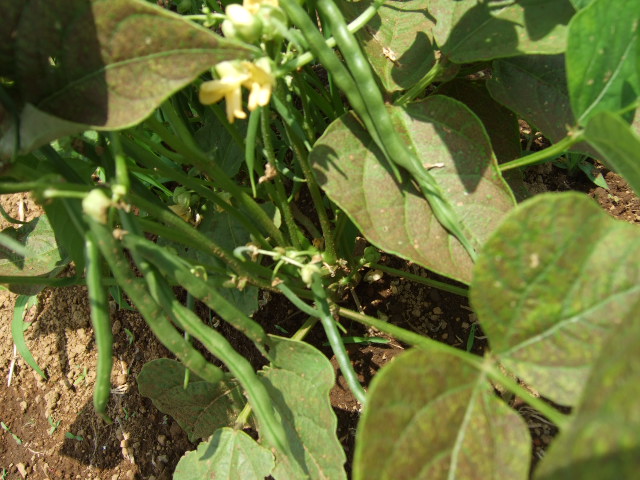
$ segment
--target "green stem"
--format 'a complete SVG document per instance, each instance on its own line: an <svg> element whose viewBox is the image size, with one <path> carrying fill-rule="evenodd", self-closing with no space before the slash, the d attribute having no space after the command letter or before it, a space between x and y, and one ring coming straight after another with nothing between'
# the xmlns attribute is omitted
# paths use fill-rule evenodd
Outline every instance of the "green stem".
<svg viewBox="0 0 640 480"><path fill-rule="evenodd" d="M202 197L212 202L217 206L228 212L241 222L254 237L257 242L265 249L272 249L270 245L256 226L256 221L240 211L201 180L187 175L177 168L173 168L162 161L151 152L171 158L177 155L134 131L130 133L136 139L151 149L150 151L133 141L123 137L122 141L126 151L136 159L149 168L193 190Z"/></svg>
<svg viewBox="0 0 640 480"><path fill-rule="evenodd" d="M349 386L357 401L364 405L366 402L366 393L359 381L356 373L346 351L345 347L330 309L326 291L319 274L313 274L312 279L311 287L319 314L320 321L325 331L326 335L344 378Z"/></svg>
<svg viewBox="0 0 640 480"><path fill-rule="evenodd" d="M432 83L436 80L436 79L445 69L445 68L439 59L428 72L415 84L397 99L394 103L399 106L402 106L416 98L419 95Z"/></svg>
<svg viewBox="0 0 640 480"><path fill-rule="evenodd" d="M427 278L380 264L372 264L371 268L377 269L390 274L408 279L414 282L422 284L458 295L468 297L469 293L467 288L459 287L435 280Z"/></svg>
<svg viewBox="0 0 640 480"><path fill-rule="evenodd" d="M299 230L295 222L291 207L287 199L281 175L279 171L274 178L277 200L280 208L282 212L292 245L298 250L302 249L299 236ZM270 110L268 106L261 109L261 130L265 155L268 163L272 168L276 168L277 163L272 141L271 136L271 127L269 123L269 116Z"/></svg>
<svg viewBox="0 0 640 480"><path fill-rule="evenodd" d="M285 245L284 237L263 209L248 195L218 166L216 162L209 158L203 152L198 149L192 148L174 135L160 123L157 119L150 117L147 121L148 125L167 143L173 147L184 159L188 159L193 165L208 176L209 180L220 188L228 192L243 206L253 218L273 239L278 245Z"/></svg>
<svg viewBox="0 0 640 480"><path fill-rule="evenodd" d="M304 147L297 142L295 136L292 135L286 123L285 128L289 137L292 142L293 148L307 182L307 183L314 207L317 213L321 228L325 244L325 248L323 256L323 260L331 266L336 262L337 258L335 243L332 227L325 208L322 194L313 174L310 164L308 160L308 155Z"/></svg>
<svg viewBox="0 0 640 480"><path fill-rule="evenodd" d="M564 138L556 143L545 149L515 160L499 165L501 172L504 172L513 169L527 166L531 166L559 156L566 151L573 145L583 140L584 135L584 131L578 131L568 135Z"/></svg>
<svg viewBox="0 0 640 480"><path fill-rule="evenodd" d="M493 380L499 383L537 410L551 421L561 430L568 425L568 417L546 403L542 399L535 397L514 380L504 374L492 358L482 358L464 351L375 318L344 308L340 307L338 314L344 317L355 321L369 327L373 327L392 336L401 341L430 352L436 351L456 357L482 371Z"/></svg>

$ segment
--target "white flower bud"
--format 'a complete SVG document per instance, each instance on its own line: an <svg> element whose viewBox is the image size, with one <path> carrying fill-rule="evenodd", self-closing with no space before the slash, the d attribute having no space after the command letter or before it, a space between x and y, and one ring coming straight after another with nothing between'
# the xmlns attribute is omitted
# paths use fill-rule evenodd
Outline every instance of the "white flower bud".
<svg viewBox="0 0 640 480"><path fill-rule="evenodd" d="M83 212L92 219L102 224L106 224L108 219L108 211L113 203L102 189L92 189L89 193L83 200L82 203Z"/></svg>

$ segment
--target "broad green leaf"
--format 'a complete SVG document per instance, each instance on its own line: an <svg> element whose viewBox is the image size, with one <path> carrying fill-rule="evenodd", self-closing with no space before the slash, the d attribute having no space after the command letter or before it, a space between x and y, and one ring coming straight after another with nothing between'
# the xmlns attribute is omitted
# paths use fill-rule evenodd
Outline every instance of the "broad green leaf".
<svg viewBox="0 0 640 480"><path fill-rule="evenodd" d="M223 371L219 370L220 382L215 384L205 381L191 372L188 387L184 388L185 367L179 362L165 358L161 358L146 363L137 378L138 386L141 395L149 397L158 410L172 416L185 431L191 441L208 437L213 434L216 430L233 422L245 403L238 385L225 379Z"/></svg>
<svg viewBox="0 0 640 480"><path fill-rule="evenodd" d="M145 2L134 0L31 0L22 13L14 30L15 46L13 53L16 69L14 80L19 88L22 102L33 105L37 110L66 121L110 130L128 127L141 121L174 92L188 84L206 69L223 60L247 57L250 53L245 47L219 37L210 31L189 22L178 15ZM41 137L51 137L52 133L40 132ZM28 146L33 140L26 138Z"/></svg>
<svg viewBox="0 0 640 480"><path fill-rule="evenodd" d="M336 435L337 421L329 400L329 393L335 382L333 369L329 361L323 354L307 343L270 335L272 342L269 354L271 365L263 371L264 382L270 394L276 413L284 427L295 459L276 458L276 467L271 475L277 480L302 478L301 473L315 479L339 480L347 478L343 467L346 457ZM293 466L293 460L302 467L303 473Z"/></svg>
<svg viewBox="0 0 640 480"><path fill-rule="evenodd" d="M195 133L194 137L201 149L205 152L213 157L217 163L229 177L235 177L245 160L245 153L244 146L238 145L210 109L207 109L204 114L203 126ZM237 121L235 125L243 139L246 134L246 122L241 122Z"/></svg>
<svg viewBox="0 0 640 480"><path fill-rule="evenodd" d="M637 306L640 299L640 266L636 260L640 255L640 232L637 227L611 218L590 198L576 193L539 195L525 202L512 211L487 242L478 259L470 294L472 304L494 353L503 365L545 396L560 404L572 405L579 399L587 378L603 344L612 328L637 316Z"/></svg>
<svg viewBox="0 0 640 480"><path fill-rule="evenodd" d="M427 73L435 63L435 47L432 31L434 25L433 18L425 13L428 7L428 0L410 0L406 1L393 0L384 2L377 14L358 34L363 43L364 50L374 70L380 78L382 84L387 91L405 90L411 87ZM345 0L340 6L354 18L371 5L369 1L350 2Z"/></svg>
<svg viewBox="0 0 640 480"><path fill-rule="evenodd" d="M428 352L414 349L405 353L383 368L374 378L368 394L369 399L358 426L354 468L354 480L428 480L448 479L481 480L496 478L517 480L528 478L530 451L530 438L524 421L497 396L484 374L454 356L438 351Z"/></svg>
<svg viewBox="0 0 640 480"><path fill-rule="evenodd" d="M45 145L58 138L78 133L87 128L85 125L65 120L38 109L28 102L18 114L20 120L19 127L20 144L16 145L16 123L12 112L2 112L3 108L0 104L0 160L8 160L16 154L25 154Z"/></svg>
<svg viewBox="0 0 640 480"><path fill-rule="evenodd" d="M213 240L219 245L232 252L236 247L244 245L250 242L251 238L249 233L237 218L225 211L219 212L214 205L208 204L201 223L198 227L199 231ZM252 315L258 308L258 298L259 290L255 287L250 285L241 290L234 288L221 288L217 291L226 299L231 302L246 315ZM183 258L193 260L196 264L222 266L220 260L211 253L198 250L160 238L159 244L171 247Z"/></svg>
<svg viewBox="0 0 640 480"><path fill-rule="evenodd" d="M609 112L600 112L590 117L585 130L585 136L590 144L601 153L601 159L611 168L624 177L635 192L640 196L640 135L619 116Z"/></svg>
<svg viewBox="0 0 640 480"><path fill-rule="evenodd" d="M520 135L518 119L515 114L494 100L489 94L484 81L470 81L463 79L458 79L445 83L437 92L449 96L465 104L482 122L490 139L498 163L504 163L521 157ZM501 173L519 202L530 196L530 195L524 182L522 172L518 170L513 170Z"/></svg>
<svg viewBox="0 0 640 480"><path fill-rule="evenodd" d="M274 464L273 455L269 450L261 446L247 434L242 431L225 428L216 431L210 440L200 443L196 451L187 452L180 460L173 474L173 480L215 479L220 480L256 480L266 478L272 471Z"/></svg>
<svg viewBox="0 0 640 480"><path fill-rule="evenodd" d="M465 104L481 121L484 126L491 141L498 163L504 163L519 158L521 153L518 118L513 112L501 105L489 95L487 88L487 82L481 81L470 81L462 79L456 79L443 85L437 93L449 96Z"/></svg>
<svg viewBox="0 0 640 480"><path fill-rule="evenodd" d="M557 142L567 136L569 128L577 124L571 109L566 78L564 55L536 55L497 60L493 64L493 73L487 84L490 93L498 101L515 112L522 118L538 129L552 142ZM588 154L597 158L597 152L582 142L573 146L571 150Z"/></svg>
<svg viewBox="0 0 640 480"><path fill-rule="evenodd" d="M640 466L640 410L637 405L640 394L640 324L636 315L631 315L624 324L612 335L603 347L587 384L580 404L568 428L562 431L551 445L534 477L539 480L564 480L570 478L578 478L582 480L629 479L637 477ZM636 302L636 312L640 305Z"/></svg>
<svg viewBox="0 0 640 480"><path fill-rule="evenodd" d="M347 114L334 122L317 142L310 155L317 179L328 196L345 211L371 243L387 251L419 264L429 269L463 282L470 282L472 263L466 252L454 237L444 230L432 213L427 202L408 179L400 186L386 167L384 158L364 129L352 114ZM499 174L489 140L480 121L466 106L452 99L442 96L433 96L423 101L410 104L405 108L390 107L389 112L395 125L403 139L410 145L447 195L476 244L482 244L504 215L515 204L510 191Z"/></svg>
<svg viewBox="0 0 640 480"><path fill-rule="evenodd" d="M443 53L456 63L464 63L527 54L551 54L564 52L566 47L567 25L574 11L569 0L522 0L515 2L495 2L479 0L429 0L429 12L436 20L434 35L437 43Z"/></svg>
<svg viewBox="0 0 640 480"><path fill-rule="evenodd" d="M640 16L640 3L636 0L620 0L613 6L609 0L595 0L586 8L577 13L571 22L566 56L568 85L573 111L580 124L585 125L590 117L601 111L617 111L632 104L640 94L640 80L638 72L638 23Z"/></svg>
<svg viewBox="0 0 640 480"><path fill-rule="evenodd" d="M249 233L239 220L234 216L225 211L222 212L216 211L214 207L209 207L209 213L205 215L204 219L198 229L222 247L232 252L236 247L244 245L250 242L251 238ZM253 286L248 286L241 290L233 288L224 288L219 290L220 294L232 303L247 315L252 315L258 308L258 289ZM209 264L218 260L212 256L196 251L196 258L201 262L205 264Z"/></svg>
<svg viewBox="0 0 640 480"><path fill-rule="evenodd" d="M3 234L10 236L25 247L27 253L24 257L4 248L0 250L0 276L44 276L56 271L67 264L67 260L58 247L52 228L46 215L42 215L16 229L8 228L2 231Z"/></svg>
<svg viewBox="0 0 640 480"><path fill-rule="evenodd" d="M64 245L75 265L76 271L83 271L85 263L84 250L84 235L86 228L82 216L82 212L81 201L77 199L59 198L44 203L43 208L47 214L47 218L51 224L56 241L60 245Z"/></svg>

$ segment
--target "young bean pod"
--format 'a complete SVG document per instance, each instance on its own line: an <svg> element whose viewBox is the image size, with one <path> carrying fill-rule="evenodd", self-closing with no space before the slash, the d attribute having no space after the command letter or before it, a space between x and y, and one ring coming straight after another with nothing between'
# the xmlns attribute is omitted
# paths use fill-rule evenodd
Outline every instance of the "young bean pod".
<svg viewBox="0 0 640 480"><path fill-rule="evenodd" d="M102 283L101 255L98 247L91 232L87 232L85 238L85 254L86 280L90 305L91 318L98 354L96 370L96 377L93 396L94 410L106 423L111 424L112 420L105 411L110 397L112 364L112 344L113 340L110 320L107 289Z"/></svg>
<svg viewBox="0 0 640 480"><path fill-rule="evenodd" d="M183 286L189 293L203 302L232 326L252 340L256 347L266 356L265 346L268 342L268 337L260 325L245 315L216 290L221 287L210 279L206 279L193 273L188 264L176 255L138 235L128 235L122 240L128 249L135 249L146 260L153 264L173 281Z"/></svg>
<svg viewBox="0 0 640 480"><path fill-rule="evenodd" d="M443 227L456 237L474 260L476 256L475 249L468 237L457 213L444 194L434 178L421 164L416 154L406 145L393 125L369 63L353 34L349 31L346 23L340 11L333 0L318 0L318 7L326 19L332 31L356 84L379 137L390 160L401 166L410 173L428 202L435 216Z"/></svg>
<svg viewBox="0 0 640 480"><path fill-rule="evenodd" d="M321 313L320 319L332 349L340 367L342 373L356 399L364 406L366 402L366 393L359 381L346 351L344 344L336 326L336 322L331 313L326 291L319 274L313 274L312 278L311 289L319 311Z"/></svg>
<svg viewBox="0 0 640 480"><path fill-rule="evenodd" d="M327 46L324 38L303 8L294 0L282 0L280 4L287 14L292 23L300 29L307 40L311 51L331 74L333 79L338 87L346 95L349 102L365 125L367 130L383 153L388 156L388 153L384 146L383 139L379 135L373 119L369 114L360 91L351 75L333 51ZM389 167L400 182L401 178L399 171L391 158L387 158Z"/></svg>
<svg viewBox="0 0 640 480"><path fill-rule="evenodd" d="M156 302L152 298L147 288L135 277L121 248L108 227L89 218L85 217L87 223L99 249L118 283L136 306L145 319L152 331L164 346L174 353L188 368L205 380L212 383L217 383L223 378L224 374L220 369L207 362L203 355L192 347L171 324Z"/></svg>

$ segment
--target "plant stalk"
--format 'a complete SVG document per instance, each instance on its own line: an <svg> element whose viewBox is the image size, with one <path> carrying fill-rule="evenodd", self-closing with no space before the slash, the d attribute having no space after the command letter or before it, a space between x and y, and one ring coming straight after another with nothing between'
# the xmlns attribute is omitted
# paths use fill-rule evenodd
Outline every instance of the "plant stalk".
<svg viewBox="0 0 640 480"><path fill-rule="evenodd" d="M584 135L583 131L576 131L578 132L571 133L561 140L545 149L515 160L499 165L500 171L503 172L513 169L523 167L535 165L543 162L551 158L554 158L560 155L566 151L573 145L583 140Z"/></svg>

